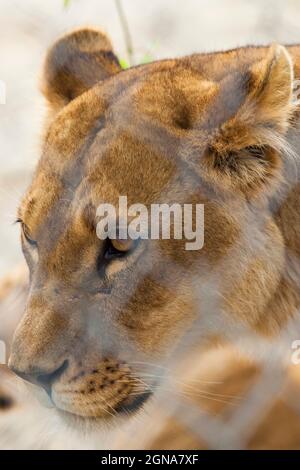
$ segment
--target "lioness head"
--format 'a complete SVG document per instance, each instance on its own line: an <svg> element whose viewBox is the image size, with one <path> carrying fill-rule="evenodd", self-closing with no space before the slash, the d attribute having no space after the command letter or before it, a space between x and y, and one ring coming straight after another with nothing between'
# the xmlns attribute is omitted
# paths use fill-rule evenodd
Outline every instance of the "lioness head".
<svg viewBox="0 0 300 470"><path fill-rule="evenodd" d="M289 54L284 47L254 48L161 61L123 71L111 49L110 42L100 31L84 29L67 35L54 44L46 59L43 88L50 110L41 157L31 185L21 204L18 216L21 226L22 247L30 272L30 290L24 315L15 334L9 366L23 378L45 388L55 404L65 415L72 414L88 418L108 418L112 415L137 410L151 394L160 381L157 369L173 356L184 340L213 330L216 324L223 325L238 322L256 328L278 284L278 274L283 262L283 239L268 209L269 199L280 182L285 139L293 109L292 94L293 70ZM204 204L204 246L198 250L186 250L186 239L177 237L150 239L101 239L97 234L97 207L108 203L118 207L119 196L127 196L128 204L142 204L149 209L152 204ZM172 218L171 229L178 223Z"/></svg>

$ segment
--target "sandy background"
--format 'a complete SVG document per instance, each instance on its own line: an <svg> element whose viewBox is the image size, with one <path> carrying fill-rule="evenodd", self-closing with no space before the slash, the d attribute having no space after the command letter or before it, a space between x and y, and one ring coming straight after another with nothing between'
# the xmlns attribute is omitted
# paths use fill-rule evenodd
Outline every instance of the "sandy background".
<svg viewBox="0 0 300 470"><path fill-rule="evenodd" d="M71 0L66 8L63 0L0 0L0 77L6 88L6 103L0 105L0 277L21 259L18 237L18 227L12 224L21 195L28 183L39 154L39 138L41 130L43 113L43 101L37 89L45 50L59 35L70 28L89 24L101 27L109 33L119 57L126 59L123 36L115 6L114 0ZM135 59L137 63L148 57L155 59L184 55L196 52L228 48L251 43L266 43L274 41L285 43L300 42L300 0L127 0L123 0L123 5L126 12L135 48Z"/></svg>

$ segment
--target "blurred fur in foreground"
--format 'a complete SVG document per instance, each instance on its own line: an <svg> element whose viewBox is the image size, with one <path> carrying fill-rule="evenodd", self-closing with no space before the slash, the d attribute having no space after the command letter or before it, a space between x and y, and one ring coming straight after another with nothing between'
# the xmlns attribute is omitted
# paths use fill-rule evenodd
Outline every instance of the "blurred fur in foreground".
<svg viewBox="0 0 300 470"><path fill-rule="evenodd" d="M3 365L0 369L0 449L101 449L106 448L187 449L228 448L273 449L300 449L300 409L298 401L300 390L300 370L298 365L282 370L263 367L238 354L232 347L227 347L211 348L199 355L195 352L191 352L188 359L172 378L166 379L165 392L160 397L147 405L146 412L135 418L131 418L127 424L114 431L87 434L72 430L63 423L51 408L50 411L38 402L26 388L23 381L15 376ZM2 280L0 291L0 319L6 342L9 348L12 333L23 311L26 293L26 269L20 268Z"/></svg>

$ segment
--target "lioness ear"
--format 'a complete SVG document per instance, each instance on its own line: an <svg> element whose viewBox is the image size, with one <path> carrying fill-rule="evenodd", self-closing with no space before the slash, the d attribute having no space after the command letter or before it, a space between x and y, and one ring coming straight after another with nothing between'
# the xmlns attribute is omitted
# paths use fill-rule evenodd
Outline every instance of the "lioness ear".
<svg viewBox="0 0 300 470"><path fill-rule="evenodd" d="M50 105L52 111L56 112L75 98L90 88L98 82L116 73L121 69L117 58L112 51L112 47L110 41L102 32L92 29L81 29L70 33L62 37L51 47L47 55L45 63L42 90Z"/></svg>
<svg viewBox="0 0 300 470"><path fill-rule="evenodd" d="M295 107L293 100L293 81L294 77L292 60L284 46L276 45L269 48L266 58L256 63L236 76L226 77L225 82L220 84L220 102L218 106L226 109L218 113L216 129L210 130L211 137L209 147L202 160L202 170L216 182L231 189L254 190L266 183L280 173L281 154L287 147L284 137L290 125L290 119Z"/></svg>
<svg viewBox="0 0 300 470"><path fill-rule="evenodd" d="M292 110L292 99L294 75L292 60L286 48L280 45L273 45L270 48L266 59L254 65L250 70L250 77L248 102L253 101L256 113L256 121L261 125L270 126L280 132L285 132L287 129Z"/></svg>

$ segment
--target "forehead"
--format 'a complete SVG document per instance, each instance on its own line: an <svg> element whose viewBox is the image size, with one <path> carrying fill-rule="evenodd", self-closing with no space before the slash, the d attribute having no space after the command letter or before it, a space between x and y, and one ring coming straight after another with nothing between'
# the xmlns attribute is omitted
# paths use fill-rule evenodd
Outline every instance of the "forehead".
<svg viewBox="0 0 300 470"><path fill-rule="evenodd" d="M196 86L198 103L204 109L207 104L207 98L213 87L207 80L195 76L184 68L175 73L170 66L164 70L155 70L152 74L140 75L135 69L132 74L121 74L102 85L98 85L72 102L61 111L50 126L44 142L43 151L32 184L27 193L20 208L20 216L33 226L37 225L52 212L54 207L61 206L59 214L75 207L83 207L87 204L96 206L101 202L115 202L118 195L127 195L130 202L150 203L160 201L181 178L181 187L184 191L185 168L178 156L184 141L186 130L179 119L187 119L186 110L181 108L189 105L190 93L195 93L190 102L195 102Z"/></svg>

